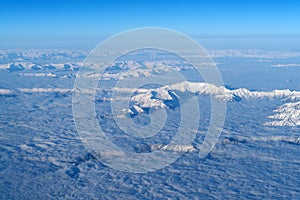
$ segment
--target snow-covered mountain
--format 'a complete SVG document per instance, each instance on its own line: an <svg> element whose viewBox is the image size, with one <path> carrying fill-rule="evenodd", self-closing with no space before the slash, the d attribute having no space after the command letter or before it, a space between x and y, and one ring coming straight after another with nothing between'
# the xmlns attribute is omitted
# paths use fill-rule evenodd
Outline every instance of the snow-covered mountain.
<svg viewBox="0 0 300 200"><path fill-rule="evenodd" d="M131 104L128 110L123 111L125 116L127 113L135 115L143 113L150 108L161 109L170 108L170 104L167 102L175 101L178 96L178 92L209 96L225 101L238 101L254 99L266 98L271 100L276 99L283 101L283 105L274 110L274 115L267 117L275 121L265 123L265 125L272 126L300 126L300 91L280 90L276 90L267 92L261 91L253 91L243 88L230 90L223 86L217 86L212 84L200 82L191 82L186 81L153 89L149 89L141 88L143 89L127 88L114 88L115 91L122 92L135 92L133 96L130 99ZM17 88L13 90L7 89L0 89L0 96L8 96L17 95L19 92L24 93L55 93L70 94L75 92L73 88L68 89L64 88ZM118 96L119 97L105 98L102 100L122 100L122 97ZM75 91L78 92L91 93L94 91ZM49 75L45 74L43 75L47 76Z"/></svg>
<svg viewBox="0 0 300 200"><path fill-rule="evenodd" d="M268 122L264 125L277 126L300 126L300 91L280 90L276 90L268 92L258 91L251 91L247 89L242 88L231 90L223 86L218 86L211 84L207 83L195 82L189 82L187 81L171 85L170 85L155 89L144 89L138 90L131 98L132 104L128 111L131 114L142 113L150 108L154 108L158 109L163 108L168 108L168 104L164 102L175 100L171 94L176 95L177 92L185 92L194 94L199 95L208 95L214 98L220 99L224 101L239 101L244 100L265 98L282 100L283 102L287 101L297 101L293 103L286 103L282 106L275 110L276 114L268 117L277 121ZM115 90L119 90L116 87ZM127 91L131 91L128 88Z"/></svg>
<svg viewBox="0 0 300 200"><path fill-rule="evenodd" d="M73 70L77 71L81 67L81 63L60 63L42 64L44 65L37 64L30 62L12 62L14 63L10 63L2 64L0 65L0 69L2 69L10 71L31 70L39 70L43 69L45 70L50 69L54 70L56 69Z"/></svg>
<svg viewBox="0 0 300 200"><path fill-rule="evenodd" d="M275 121L267 122L266 125L275 126L300 126L300 101L297 102L287 103L279 107L274 111L276 113L273 115L269 116L269 118L274 120Z"/></svg>

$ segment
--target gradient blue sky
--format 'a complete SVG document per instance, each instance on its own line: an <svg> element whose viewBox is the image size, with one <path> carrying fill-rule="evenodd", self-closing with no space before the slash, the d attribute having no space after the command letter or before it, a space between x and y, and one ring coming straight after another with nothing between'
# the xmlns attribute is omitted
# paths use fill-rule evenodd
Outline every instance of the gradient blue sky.
<svg viewBox="0 0 300 200"><path fill-rule="evenodd" d="M230 48L230 44L241 45L246 44L251 48L252 43L271 45L280 42L275 48L279 47L293 49L300 45L300 1L279 0L269 1L256 1L230 0L218 1L214 0L196 1L177 1L165 0L157 1L153 0L149 1L100 1L68 0L62 1L53 0L25 1L7 0L0 2L0 22L1 26L0 37L0 48L33 48L38 47L49 48L58 47L63 48L82 47L91 48L106 37L128 29L153 26L173 29L185 33L202 41L213 48L215 46L221 48L221 46Z"/></svg>

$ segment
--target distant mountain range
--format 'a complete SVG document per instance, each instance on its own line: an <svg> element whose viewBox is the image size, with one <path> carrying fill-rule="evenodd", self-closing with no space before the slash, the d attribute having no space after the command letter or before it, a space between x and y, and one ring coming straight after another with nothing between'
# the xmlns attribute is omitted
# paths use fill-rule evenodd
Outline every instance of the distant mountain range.
<svg viewBox="0 0 300 200"><path fill-rule="evenodd" d="M130 99L131 104L128 110L124 110L123 115L130 114L136 115L145 112L151 108L158 109L170 108L170 102L175 100L178 92L209 96L226 101L242 101L244 100L266 98L271 100L273 99L277 99L283 102L283 105L274 110L274 114L267 117L274 121L264 123L265 125L272 126L300 126L300 91L280 90L276 90L267 92L259 91L250 91L244 88L234 89L230 90L223 86L217 86L212 84L199 82L191 82L185 81L176 84L164 86L159 88L154 89L118 88L114 88L115 91L135 92L133 96ZM15 96L19 93L60 93L68 95L77 92L83 92L90 93L94 91L74 91L74 89L60 88L17 88L13 90L7 89L0 89L0 96L7 97ZM114 100L115 96L111 98L106 98L103 100ZM115 97L119 100L122 100L122 97Z"/></svg>
<svg viewBox="0 0 300 200"><path fill-rule="evenodd" d="M40 69L48 70L46 69L50 70L61 69L78 71L81 65L80 63L54 63L41 65L30 62L15 62L11 63L3 64L0 65L0 69L4 69L9 71L13 71L30 70L42 70Z"/></svg>

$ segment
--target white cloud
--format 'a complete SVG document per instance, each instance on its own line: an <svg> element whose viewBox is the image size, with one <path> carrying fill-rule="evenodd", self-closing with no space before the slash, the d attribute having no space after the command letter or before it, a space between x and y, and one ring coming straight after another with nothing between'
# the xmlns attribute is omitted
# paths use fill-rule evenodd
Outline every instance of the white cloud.
<svg viewBox="0 0 300 200"><path fill-rule="evenodd" d="M271 65L271 67L300 67L300 64L274 64L276 65Z"/></svg>
<svg viewBox="0 0 300 200"><path fill-rule="evenodd" d="M57 88L18 88L18 91L26 93L54 93L52 92L64 93L73 92L73 89L69 89Z"/></svg>
<svg viewBox="0 0 300 200"><path fill-rule="evenodd" d="M298 51L269 51L254 49L241 50L231 49L227 49L223 50L208 50L209 55L212 57L234 57L253 58L270 59L277 58L283 58L300 57L300 52Z"/></svg>
<svg viewBox="0 0 300 200"><path fill-rule="evenodd" d="M21 73L20 76L24 76L39 77L58 77L53 73Z"/></svg>
<svg viewBox="0 0 300 200"><path fill-rule="evenodd" d="M13 93L11 90L7 89L0 89L0 95L12 95Z"/></svg>

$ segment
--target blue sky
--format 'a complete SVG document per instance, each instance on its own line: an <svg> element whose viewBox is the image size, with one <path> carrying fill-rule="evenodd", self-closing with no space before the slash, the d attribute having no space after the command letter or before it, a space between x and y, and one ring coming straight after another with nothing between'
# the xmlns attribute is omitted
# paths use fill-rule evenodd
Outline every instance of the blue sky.
<svg viewBox="0 0 300 200"><path fill-rule="evenodd" d="M24 1L7 0L0 2L0 22L1 26L0 37L0 48L33 47L85 47L89 48L95 45L106 37L128 29L153 26L174 29L206 42L213 47L218 40L221 46L232 43L241 43L243 37L243 43L251 44L253 39L259 43L277 38L269 44L286 41L284 46L292 48L300 43L300 5L299 1L280 0L276 1L245 1L241 0L237 1L230 0L224 1L207 0L203 1L175 1L165 0L157 1L153 0L149 1L86 1L71 0L59 1L54 0Z"/></svg>

